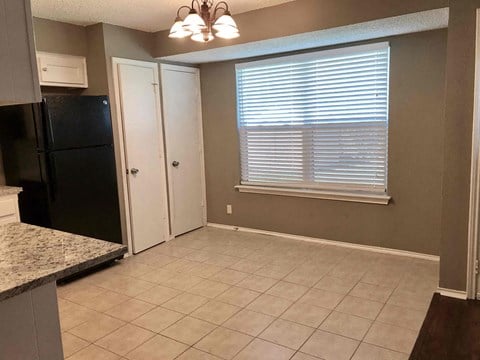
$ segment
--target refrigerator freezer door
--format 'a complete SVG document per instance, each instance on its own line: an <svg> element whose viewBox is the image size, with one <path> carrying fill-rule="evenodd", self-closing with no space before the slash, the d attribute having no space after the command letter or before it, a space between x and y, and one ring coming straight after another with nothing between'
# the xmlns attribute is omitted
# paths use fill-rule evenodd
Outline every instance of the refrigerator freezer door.
<svg viewBox="0 0 480 360"><path fill-rule="evenodd" d="M113 144L113 138L108 97L104 96L48 96L44 99L43 106L44 133L47 139L46 144L47 151L78 148L110 144Z"/></svg>
<svg viewBox="0 0 480 360"><path fill-rule="evenodd" d="M50 216L52 228L118 243L122 242L115 164L113 146L101 146L89 148L56 151L45 154L50 200Z"/></svg>

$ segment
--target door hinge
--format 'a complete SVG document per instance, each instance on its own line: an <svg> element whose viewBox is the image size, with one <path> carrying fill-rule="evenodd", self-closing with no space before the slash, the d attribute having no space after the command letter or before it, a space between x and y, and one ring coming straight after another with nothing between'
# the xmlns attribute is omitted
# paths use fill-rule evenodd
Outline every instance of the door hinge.
<svg viewBox="0 0 480 360"><path fill-rule="evenodd" d="M477 258L475 261L475 274L479 274L479 261Z"/></svg>

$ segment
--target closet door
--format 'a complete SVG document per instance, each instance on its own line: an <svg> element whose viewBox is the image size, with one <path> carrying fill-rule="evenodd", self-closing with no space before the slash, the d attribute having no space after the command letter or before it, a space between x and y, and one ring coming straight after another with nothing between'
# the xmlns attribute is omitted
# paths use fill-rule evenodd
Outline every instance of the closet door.
<svg viewBox="0 0 480 360"><path fill-rule="evenodd" d="M114 59L115 72L117 76L118 92L120 103L125 155L126 180L128 193L128 208L130 220L130 231L133 248L133 252L137 253L156 245L168 239L168 214L164 151L162 124L160 113L160 100L158 88L158 65L154 63L143 62L123 59Z"/></svg>
<svg viewBox="0 0 480 360"><path fill-rule="evenodd" d="M206 225L205 188L201 107L201 100L199 70L194 68L161 64L161 77L163 110L165 129L167 169L169 182L171 234L176 236Z"/></svg>

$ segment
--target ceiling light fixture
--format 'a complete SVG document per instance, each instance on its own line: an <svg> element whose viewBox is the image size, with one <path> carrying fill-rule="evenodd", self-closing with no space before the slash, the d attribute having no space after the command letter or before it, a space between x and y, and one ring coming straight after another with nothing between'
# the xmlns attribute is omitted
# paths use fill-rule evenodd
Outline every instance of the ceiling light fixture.
<svg viewBox="0 0 480 360"><path fill-rule="evenodd" d="M206 43L211 41L216 37L227 39L233 39L240 36L238 28L236 23L232 17L227 3L223 1L218 2L214 7L214 0L193 0L190 6L183 6L178 9L176 18L169 35L170 38L184 38L190 36L192 40ZM188 9L188 14L183 20L180 14L183 9Z"/></svg>

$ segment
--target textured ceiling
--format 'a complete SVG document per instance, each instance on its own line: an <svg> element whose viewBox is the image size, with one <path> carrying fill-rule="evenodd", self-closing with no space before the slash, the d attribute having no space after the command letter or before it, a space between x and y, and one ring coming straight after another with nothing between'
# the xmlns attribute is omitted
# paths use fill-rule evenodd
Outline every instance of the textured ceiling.
<svg viewBox="0 0 480 360"><path fill-rule="evenodd" d="M37 17L60 21L84 26L102 22L151 32L168 29L173 23L178 7L191 4L191 0L32 0L33 15ZM288 2L293 0L228 0L231 12L235 14Z"/></svg>

